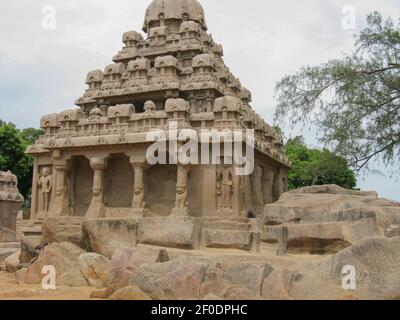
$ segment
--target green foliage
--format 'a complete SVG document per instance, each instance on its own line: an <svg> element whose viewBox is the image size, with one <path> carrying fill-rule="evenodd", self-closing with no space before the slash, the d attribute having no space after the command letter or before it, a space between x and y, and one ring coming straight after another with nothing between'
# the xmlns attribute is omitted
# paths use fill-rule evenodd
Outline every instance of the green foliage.
<svg viewBox="0 0 400 320"><path fill-rule="evenodd" d="M26 147L34 143L35 140L42 134L42 130L31 128L19 130L13 124L9 123L8 124L1 120L0 121L0 170L5 171L9 170L18 177L19 189L25 199L29 199L29 195L31 191L33 160L30 156L25 154Z"/></svg>
<svg viewBox="0 0 400 320"><path fill-rule="evenodd" d="M382 160L387 165L400 165L400 24L396 26L391 19L384 21L381 15L375 11L367 17L367 27L356 37L355 52L350 56L345 56L341 59L331 60L321 65L315 66L304 66L295 74L284 77L276 86L276 92L278 103L275 116L277 121L289 118L293 125L306 122L314 123L319 129L321 141L334 149L336 153L347 158L351 166L358 170L370 168L371 160Z"/></svg>
<svg viewBox="0 0 400 320"><path fill-rule="evenodd" d="M354 173L348 166L346 159L338 156L326 149L321 150L308 148L305 144L303 137L299 136L292 139L289 139L285 146L285 152L293 164L293 168L289 173L289 189L291 190L306 186L330 184L335 184L348 189L353 189L356 185L356 178Z"/></svg>

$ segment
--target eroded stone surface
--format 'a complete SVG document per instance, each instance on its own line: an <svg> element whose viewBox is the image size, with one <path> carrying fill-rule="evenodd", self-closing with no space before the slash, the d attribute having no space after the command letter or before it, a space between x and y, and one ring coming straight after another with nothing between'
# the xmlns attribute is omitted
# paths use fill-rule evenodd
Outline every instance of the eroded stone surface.
<svg viewBox="0 0 400 320"><path fill-rule="evenodd" d="M63 286L87 286L88 282L84 277L80 270L79 261L79 256L85 251L71 243L66 242L62 243L55 243L45 247L35 262L28 267L24 281L26 284L41 284L42 280L45 275L42 272L44 266L54 266L56 273L56 284Z"/></svg>
<svg viewBox="0 0 400 320"><path fill-rule="evenodd" d="M395 231L400 222L400 204L379 198L375 192L367 192L347 190L333 185L317 186L303 188L283 194L280 200L274 204L266 205L264 209L264 230L262 234L262 240L268 243L279 243L282 248L281 251L292 253L307 253L318 254L335 253L366 238L387 235L396 235Z"/></svg>

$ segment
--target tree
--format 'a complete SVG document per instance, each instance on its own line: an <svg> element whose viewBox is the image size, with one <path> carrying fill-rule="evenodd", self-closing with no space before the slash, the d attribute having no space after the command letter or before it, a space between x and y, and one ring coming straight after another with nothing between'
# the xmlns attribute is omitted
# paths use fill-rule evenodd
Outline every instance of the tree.
<svg viewBox="0 0 400 320"><path fill-rule="evenodd" d="M278 102L275 117L277 121L288 118L293 125L310 121L319 128L321 141L332 148L337 153L348 159L350 165L357 170L366 169L371 169L370 163L374 160L381 160L387 165L400 165L400 24L395 26L391 19L384 21L381 15L376 12L367 16L367 27L356 38L356 51L350 56L345 56L341 59L331 60L319 66L304 66L295 74L285 76L276 86L276 95Z"/></svg>
<svg viewBox="0 0 400 320"><path fill-rule="evenodd" d="M326 149L321 150L308 148L304 142L303 137L299 136L288 140L285 146L285 152L291 161L293 165L292 169L289 172L289 188L290 190L306 186L330 184L335 184L348 189L353 189L356 185L356 178L354 172L350 169L346 160L342 157L338 156Z"/></svg>
<svg viewBox="0 0 400 320"><path fill-rule="evenodd" d="M18 177L19 189L22 195L28 200L31 191L33 160L30 156L25 154L26 147L31 144L41 135L43 131L39 129L30 128L20 131L13 124L9 123L8 124L1 120L0 121L0 170L5 171L9 170Z"/></svg>

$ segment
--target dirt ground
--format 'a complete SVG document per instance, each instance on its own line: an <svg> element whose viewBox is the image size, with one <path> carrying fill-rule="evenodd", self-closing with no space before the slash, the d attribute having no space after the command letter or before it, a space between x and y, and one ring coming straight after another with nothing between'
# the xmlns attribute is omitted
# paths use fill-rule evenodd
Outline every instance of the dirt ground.
<svg viewBox="0 0 400 320"><path fill-rule="evenodd" d="M70 287L58 287L54 290L43 290L40 285L34 285L18 284L15 275L1 271L0 272L0 300L88 300L90 296L91 292L96 289L89 287L72 288Z"/></svg>

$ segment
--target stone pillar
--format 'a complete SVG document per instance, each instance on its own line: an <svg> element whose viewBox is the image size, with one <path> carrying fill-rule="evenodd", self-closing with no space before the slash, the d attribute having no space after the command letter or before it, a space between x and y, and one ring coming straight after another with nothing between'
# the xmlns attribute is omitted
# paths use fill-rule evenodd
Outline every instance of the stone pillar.
<svg viewBox="0 0 400 320"><path fill-rule="evenodd" d="M38 179L38 160L37 156L34 156L33 172L32 187L31 203L30 216L30 220L32 224L35 220L37 215L38 205Z"/></svg>
<svg viewBox="0 0 400 320"><path fill-rule="evenodd" d="M90 158L90 165L94 172L93 180L92 197L91 202L86 215L86 218L105 218L105 210L103 188L103 183L104 171L107 167L107 163L106 158Z"/></svg>
<svg viewBox="0 0 400 320"><path fill-rule="evenodd" d="M132 208L130 216L133 218L143 217L145 209L144 194L144 169L145 163L141 162L133 161L131 158L130 162L133 168L134 172L134 180L133 193Z"/></svg>
<svg viewBox="0 0 400 320"><path fill-rule="evenodd" d="M47 215L50 217L69 216L69 199L67 191L65 175L66 167L66 161L58 161L54 163L54 168L56 177L55 198L51 205L51 207Z"/></svg>
<svg viewBox="0 0 400 320"><path fill-rule="evenodd" d="M274 173L273 171L266 168L264 169L263 184L263 194L264 202L265 204L269 204L273 202L273 191L274 177Z"/></svg>
<svg viewBox="0 0 400 320"><path fill-rule="evenodd" d="M188 193L187 182L188 170L187 166L178 163L177 174L176 195L176 199L175 208L171 210L171 215L180 216L187 216L188 214L188 205L187 201Z"/></svg>

